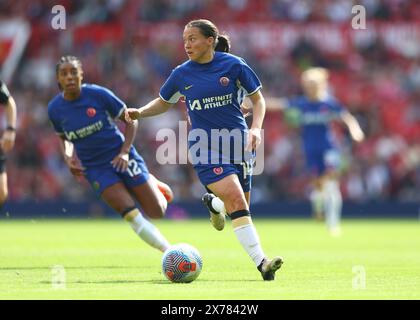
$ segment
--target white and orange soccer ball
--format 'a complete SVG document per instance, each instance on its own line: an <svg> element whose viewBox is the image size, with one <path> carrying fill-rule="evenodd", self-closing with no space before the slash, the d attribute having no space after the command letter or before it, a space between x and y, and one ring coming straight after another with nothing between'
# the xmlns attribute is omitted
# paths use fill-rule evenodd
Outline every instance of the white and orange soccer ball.
<svg viewBox="0 0 420 320"><path fill-rule="evenodd" d="M172 282L181 283L188 283L194 281L199 275L202 269L203 264L202 259L198 250L192 246L185 243L181 243L172 246L165 251L162 258L162 271L166 278Z"/></svg>

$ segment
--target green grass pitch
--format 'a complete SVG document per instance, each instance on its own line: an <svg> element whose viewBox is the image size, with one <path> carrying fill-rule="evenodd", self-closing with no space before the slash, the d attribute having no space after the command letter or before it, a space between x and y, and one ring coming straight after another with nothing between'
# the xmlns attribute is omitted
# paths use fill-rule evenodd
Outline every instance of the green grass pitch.
<svg viewBox="0 0 420 320"><path fill-rule="evenodd" d="M420 222L413 220L344 220L342 237L333 238L326 232L324 224L309 220L267 220L254 218L265 251L269 256L282 255L286 261L273 282L264 282L249 258L240 246L229 223L223 232L215 231L207 220L159 221L154 222L172 243L186 242L193 245L200 251L204 263L202 272L197 280L189 284L174 284L166 280L161 272L161 253L143 243L123 220L16 220L0 219L0 299L131 299L152 300L169 299L174 300L207 299L215 300L236 299L240 300L325 299L420 299ZM65 273L65 283L57 282L57 264Z"/></svg>

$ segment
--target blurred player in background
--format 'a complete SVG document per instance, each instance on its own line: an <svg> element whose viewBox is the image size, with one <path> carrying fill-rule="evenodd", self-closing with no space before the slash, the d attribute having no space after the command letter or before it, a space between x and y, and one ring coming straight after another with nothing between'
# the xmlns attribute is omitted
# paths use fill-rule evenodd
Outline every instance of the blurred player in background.
<svg viewBox="0 0 420 320"><path fill-rule="evenodd" d="M7 124L2 136L0 144L0 211L4 204L7 199L8 195L8 190L6 168L5 170L6 155L13 147L15 142L16 132L16 103L5 84L0 79L0 104L6 107L6 118Z"/></svg>
<svg viewBox="0 0 420 320"><path fill-rule="evenodd" d="M342 199L339 183L340 154L331 127L333 121L343 121L347 126L351 136L356 142L360 142L364 139L364 135L356 119L347 111L328 92L328 70L316 67L304 71L301 76L301 84L304 92L303 96L292 98L267 98L267 110L283 110L287 121L294 126L300 126L307 169L313 178L312 185L313 186L310 197L314 216L319 220L325 218L327 226L332 235L339 235L341 231L340 226Z"/></svg>
<svg viewBox="0 0 420 320"><path fill-rule="evenodd" d="M261 247L258 234L253 224L249 208L253 158L244 156L247 149L250 156L261 142L261 129L265 112L265 102L260 90L261 86L260 80L243 59L230 54L230 45L227 37L219 34L217 27L209 20L193 20L186 25L183 33L184 47L189 60L175 68L160 90L160 96L139 109L128 109L128 113L133 120L157 115L165 112L181 98L185 96L192 129L204 130L210 137L212 129L238 130L241 134L240 154L223 154L215 145L208 144L208 162L204 163L193 161L194 168L201 182L210 192L202 198L211 212L211 219L215 229L223 230L225 219L224 211L231 218L234 231L240 243L252 259L265 280L274 280L275 273L283 264L282 258L278 257L271 260L266 257ZM249 131L240 107L245 94L249 97L253 104L254 115L252 125ZM190 155L194 156L193 148L196 141L190 141Z"/></svg>
<svg viewBox="0 0 420 320"><path fill-rule="evenodd" d="M126 105L108 89L94 84L82 84L83 74L82 65L79 59L73 56L64 56L59 61L56 67L56 74L59 87L62 92L52 99L48 106L48 114L53 127L60 137L60 147L66 163L74 176L79 177L84 176L105 202L128 222L139 237L151 246L163 252L170 246L168 242L155 226L145 219L142 214L136 206L132 196L138 201L144 213L150 218L160 218L164 216L168 201L172 201L173 195L171 189L165 184L159 181L150 174L143 159L132 145L137 129L137 122L126 123L124 136L120 131L112 119L119 119L124 122ZM76 150L77 156L73 151L73 145Z"/></svg>

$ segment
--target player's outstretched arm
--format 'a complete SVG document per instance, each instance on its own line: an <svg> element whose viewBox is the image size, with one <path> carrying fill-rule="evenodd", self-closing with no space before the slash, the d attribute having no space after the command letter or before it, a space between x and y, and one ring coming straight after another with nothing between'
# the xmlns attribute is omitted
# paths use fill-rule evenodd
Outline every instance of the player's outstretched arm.
<svg viewBox="0 0 420 320"><path fill-rule="evenodd" d="M120 117L120 121L121 120L126 123L126 128L124 132L124 142L121 148L119 154L110 162L116 170L122 172L126 171L128 167L130 149L134 141L138 127L138 121L136 120L126 121L126 115L127 109Z"/></svg>
<svg viewBox="0 0 420 320"><path fill-rule="evenodd" d="M138 126L138 121L134 120L127 122L125 118L127 117L126 115L122 114L120 118L126 125L126 130L125 128L124 134L125 140L121 148L121 153L129 153L131 147L134 141L137 132ZM127 111L128 110L124 111L127 112Z"/></svg>
<svg viewBox="0 0 420 320"><path fill-rule="evenodd" d="M163 100L160 97L153 100L144 106L139 108L128 108L127 113L128 117L133 120L136 120L141 118L150 117L161 114L168 111L171 106L173 106L174 105ZM128 120L127 117L126 120Z"/></svg>
<svg viewBox="0 0 420 320"><path fill-rule="evenodd" d="M353 140L357 142L362 142L365 136L356 118L348 112L343 112L345 113L342 113L341 117L343 121L347 126L351 135Z"/></svg>
<svg viewBox="0 0 420 320"><path fill-rule="evenodd" d="M287 108L288 103L286 98L276 97L268 97L265 99L266 103L266 107L267 111L282 111Z"/></svg>

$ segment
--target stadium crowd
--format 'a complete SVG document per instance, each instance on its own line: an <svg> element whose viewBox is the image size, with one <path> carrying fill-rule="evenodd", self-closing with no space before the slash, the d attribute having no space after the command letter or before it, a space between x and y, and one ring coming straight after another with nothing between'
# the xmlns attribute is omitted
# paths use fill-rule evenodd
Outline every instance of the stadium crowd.
<svg viewBox="0 0 420 320"><path fill-rule="evenodd" d="M186 59L182 46L182 39L165 40L163 33L174 25L179 30L188 20L199 17L209 18L228 29L240 30L266 23L297 26L307 24L325 23L332 28L350 28L351 10L356 1L263 0L197 0L134 0L60 1L67 9L67 30L53 30L50 24L52 7L57 1L7 1L0 1L0 20L12 17L24 19L30 23L32 32L27 48L9 87L18 105L18 134L15 148L9 158L7 165L10 182L10 196L12 200L34 199L45 200L63 196L75 200L92 196L71 175L61 158L57 139L47 119L46 104L58 91L55 75L55 63L62 54L71 54L80 57L84 66L86 82L98 83L111 89L130 106L139 106L156 96L163 81L175 66ZM323 42L300 37L292 47L277 51L263 45L251 45L259 39L238 37L230 33L233 40L233 53L240 53L261 77L264 96L287 96L300 94L299 73L308 66L316 65L328 68L331 73L331 91L358 119L368 138L359 145L351 144L347 133L337 126L337 135L342 142L344 156L342 187L344 198L356 201L391 199L410 201L420 201L420 53L419 42L393 50L381 38L373 37L359 46L351 44L341 52L322 50ZM302 169L304 165L298 131L288 126L281 114L271 112L266 114L265 128L265 168L263 174L254 178L253 201L281 199L303 199L307 181ZM178 129L178 120L186 120L185 105L179 104L175 109L159 117L141 121L135 143L154 174L162 178L172 186L178 199L185 200L202 197L203 190L189 165L161 165L156 161L155 152L161 142L156 141L156 133L161 128ZM356 2L365 6L368 20L377 23L411 23L420 35L420 25L415 21L420 14L420 3L416 1L384 0L363 0ZM159 25L170 25L160 31Z"/></svg>

